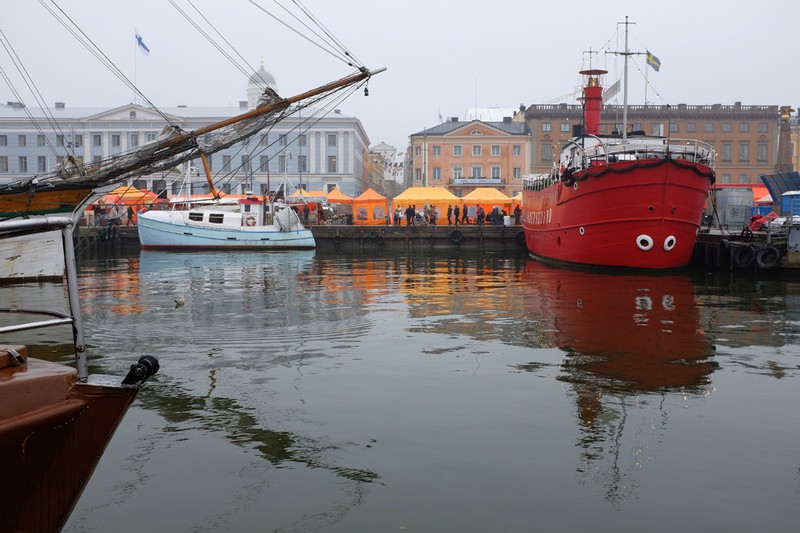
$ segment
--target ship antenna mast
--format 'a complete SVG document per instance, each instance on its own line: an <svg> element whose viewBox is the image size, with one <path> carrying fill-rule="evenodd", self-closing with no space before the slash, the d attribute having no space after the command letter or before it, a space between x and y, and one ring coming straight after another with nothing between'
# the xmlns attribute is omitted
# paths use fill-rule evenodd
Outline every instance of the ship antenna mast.
<svg viewBox="0 0 800 533"><path fill-rule="evenodd" d="M631 53L629 50L628 41L628 26L636 23L629 22L626 15L624 23L618 23L621 24L625 24L625 45L624 52L620 53L624 56L623 85L623 129L622 133L623 139L623 143L627 138L627 123L628 101L628 60Z"/></svg>

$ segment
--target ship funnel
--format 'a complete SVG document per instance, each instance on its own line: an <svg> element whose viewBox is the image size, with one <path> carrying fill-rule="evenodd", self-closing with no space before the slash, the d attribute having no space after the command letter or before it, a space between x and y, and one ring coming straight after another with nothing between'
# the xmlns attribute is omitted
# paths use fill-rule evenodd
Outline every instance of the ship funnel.
<svg viewBox="0 0 800 533"><path fill-rule="evenodd" d="M600 133L600 125L602 112L603 98L603 89L600 83L599 77L607 73L607 70L598 69L580 70L581 75L586 76L586 84L583 90L584 112L584 120L586 133L596 135Z"/></svg>

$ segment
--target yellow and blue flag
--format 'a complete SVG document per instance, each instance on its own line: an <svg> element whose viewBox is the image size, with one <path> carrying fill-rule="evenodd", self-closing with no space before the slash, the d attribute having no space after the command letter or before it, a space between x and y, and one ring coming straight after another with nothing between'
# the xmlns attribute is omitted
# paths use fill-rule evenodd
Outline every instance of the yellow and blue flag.
<svg viewBox="0 0 800 533"><path fill-rule="evenodd" d="M646 60L649 65L657 72L659 71L661 64L660 60L650 52L648 50L646 53Z"/></svg>

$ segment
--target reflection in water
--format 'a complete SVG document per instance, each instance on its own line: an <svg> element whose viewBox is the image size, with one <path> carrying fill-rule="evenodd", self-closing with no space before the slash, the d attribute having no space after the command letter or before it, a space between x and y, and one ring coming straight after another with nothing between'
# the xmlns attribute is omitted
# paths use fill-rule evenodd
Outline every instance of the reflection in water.
<svg viewBox="0 0 800 533"><path fill-rule="evenodd" d="M712 391L709 377L716 365L708 359L712 355L713 346L702 328L690 277L686 274L659 276L639 274L614 275L552 268L530 261L525 270L525 280L536 288L525 306L528 317L539 323L538 334L565 353L560 380L570 385L576 401L581 434L577 445L581 448L580 476L593 478L600 484L606 498L616 505L628 499L636 486L631 474L652 460L654 451L646 440L662 441L671 404L690 396L702 397Z"/></svg>

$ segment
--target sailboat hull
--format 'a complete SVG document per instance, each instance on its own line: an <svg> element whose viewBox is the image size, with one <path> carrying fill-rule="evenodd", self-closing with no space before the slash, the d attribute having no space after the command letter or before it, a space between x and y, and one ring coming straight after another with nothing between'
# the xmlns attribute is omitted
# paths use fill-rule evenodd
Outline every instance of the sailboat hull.
<svg viewBox="0 0 800 533"><path fill-rule="evenodd" d="M284 231L272 225L262 226L226 228L222 227L214 228L190 223L186 218L186 212L178 211L152 211L140 214L138 221L139 238L143 249L162 250L218 249L225 250L265 250L312 249L316 246L314 237L311 230L302 227L294 230Z"/></svg>

